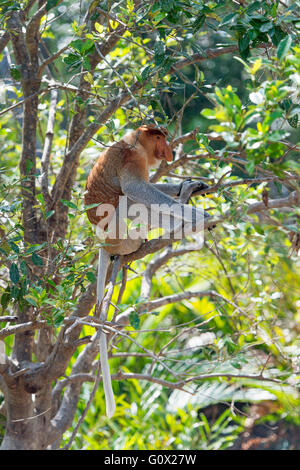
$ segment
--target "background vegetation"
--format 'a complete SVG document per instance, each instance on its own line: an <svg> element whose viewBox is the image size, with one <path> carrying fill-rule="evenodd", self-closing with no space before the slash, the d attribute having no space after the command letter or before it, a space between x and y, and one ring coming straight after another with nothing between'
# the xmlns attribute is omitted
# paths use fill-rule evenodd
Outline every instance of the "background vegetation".
<svg viewBox="0 0 300 470"><path fill-rule="evenodd" d="M177 0L72 2L68 0L29 1L0 0L0 139L1 143L0 208L1 315L0 320L0 434L3 448L140 449L300 449L299 438L299 252L300 178L299 147L300 26L299 1L181 1ZM82 203L86 178L99 152L132 129L149 122L167 127L175 159L152 174L152 181L180 181L192 177L206 182L210 187L206 194L193 200L211 213L216 228L206 231L203 249L191 239L165 247L154 243L155 232L135 256L124 258L110 305L111 333L110 364L117 403L116 415L109 421L105 416L105 402L99 374L96 335L100 325L94 316L95 280L99 242L95 240ZM129 323L121 330L114 329L121 314Z"/></svg>

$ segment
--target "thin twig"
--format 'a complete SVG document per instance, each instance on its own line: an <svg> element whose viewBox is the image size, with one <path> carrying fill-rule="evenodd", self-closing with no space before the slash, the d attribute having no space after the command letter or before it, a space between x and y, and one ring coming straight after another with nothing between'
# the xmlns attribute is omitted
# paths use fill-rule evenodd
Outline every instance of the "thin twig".
<svg viewBox="0 0 300 470"><path fill-rule="evenodd" d="M43 320L39 320L41 321L31 321L11 326L7 326L1 330L0 331L0 340L1 340L8 336L18 333L24 333L24 332L38 329L45 328L48 326L47 322Z"/></svg>
<svg viewBox="0 0 300 470"><path fill-rule="evenodd" d="M146 299L150 297L151 287L152 283L152 279L155 273L159 268L165 264L171 259L182 255L191 252L200 250L202 246L198 244L190 244L175 250L167 249L162 253L149 262L145 271L142 279L141 292L141 296Z"/></svg>
<svg viewBox="0 0 300 470"><path fill-rule="evenodd" d="M63 450L69 450L70 447L77 433L80 426L85 418L86 415L92 403L100 381L101 374L101 370L100 361L98 361L97 372L93 389L91 393L88 401L84 410L81 414L76 425L68 442L62 449ZM99 330L98 334L101 331Z"/></svg>
<svg viewBox="0 0 300 470"><path fill-rule="evenodd" d="M44 61L40 66L38 74L38 76L42 77L42 73L45 67L49 65L53 62L70 47L70 44L67 44L67 45L63 47L51 56L44 60Z"/></svg>

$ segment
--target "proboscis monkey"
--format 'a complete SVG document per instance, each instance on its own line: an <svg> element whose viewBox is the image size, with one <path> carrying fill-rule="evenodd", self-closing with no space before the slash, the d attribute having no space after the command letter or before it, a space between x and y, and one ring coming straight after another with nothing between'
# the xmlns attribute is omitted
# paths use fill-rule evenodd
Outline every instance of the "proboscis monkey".
<svg viewBox="0 0 300 470"><path fill-rule="evenodd" d="M97 305L101 304L104 294L106 275L111 255L122 255L131 253L137 250L143 242L143 237L124 237L122 232L117 223L125 214L120 215L120 196L127 196L130 208L134 203L142 204L147 211L145 224L152 227L149 221L150 214L157 214L157 226L161 226L161 220L165 217L170 216L170 209L175 209L171 216L170 232L185 228L185 235L203 229L203 218L209 215L201 209L176 201L173 197L180 197L184 190L187 201L192 193L207 187L201 182L189 181L178 184L150 184L149 179L149 169L157 167L162 160L173 161L172 151L166 140L167 132L163 129L150 126L142 126L131 132L120 141L115 143L101 154L89 175L87 181L85 199L85 205L99 204L98 208L94 207L87 210L88 218L92 224L102 229L102 236L105 246L100 248L97 281ZM108 418L114 415L115 405L108 362L106 335L101 330L100 335L100 358L106 403L106 410ZM113 234L108 229L114 219L116 230ZM100 319L105 322L105 312L101 312ZM130 219L127 213L125 218ZM103 230L107 230L105 236Z"/></svg>

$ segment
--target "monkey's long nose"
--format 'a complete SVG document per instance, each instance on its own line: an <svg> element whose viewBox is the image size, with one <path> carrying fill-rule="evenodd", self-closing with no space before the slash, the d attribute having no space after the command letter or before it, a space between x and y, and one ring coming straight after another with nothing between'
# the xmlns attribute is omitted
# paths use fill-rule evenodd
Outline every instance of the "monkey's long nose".
<svg viewBox="0 0 300 470"><path fill-rule="evenodd" d="M165 158L166 160L171 162L173 159L173 155L170 147L167 144L165 151Z"/></svg>

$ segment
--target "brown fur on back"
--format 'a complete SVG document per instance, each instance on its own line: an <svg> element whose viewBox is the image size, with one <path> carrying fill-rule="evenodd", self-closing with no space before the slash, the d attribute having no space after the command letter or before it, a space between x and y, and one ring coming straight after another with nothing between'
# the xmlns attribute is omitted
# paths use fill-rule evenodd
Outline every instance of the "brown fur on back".
<svg viewBox="0 0 300 470"><path fill-rule="evenodd" d="M111 204L116 208L119 202L119 197L123 194L118 184L119 177L122 169L126 166L130 171L140 179L148 182L149 174L149 167L155 162L157 157L150 149L148 139L156 135L162 135L166 136L166 131L145 126L141 126L140 128L132 132L103 152L99 157L88 177L86 187L87 191L84 198L85 205L96 204ZM97 207L87 210L87 215L90 222L95 225L102 219L96 215Z"/></svg>
<svg viewBox="0 0 300 470"><path fill-rule="evenodd" d="M119 197L122 193L121 189L114 185L111 181L118 176L121 169L124 165L124 160L128 154L130 156L130 150L129 145L121 141L116 143L102 153L99 157L96 163L92 169L88 177L86 187L87 191L84 198L84 205L109 203L117 207L119 201ZM92 224L96 224L99 222L100 218L96 215L97 207L87 210L87 215L89 220Z"/></svg>

